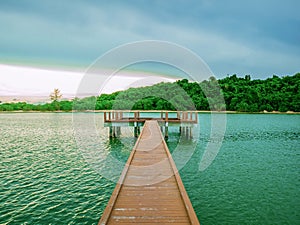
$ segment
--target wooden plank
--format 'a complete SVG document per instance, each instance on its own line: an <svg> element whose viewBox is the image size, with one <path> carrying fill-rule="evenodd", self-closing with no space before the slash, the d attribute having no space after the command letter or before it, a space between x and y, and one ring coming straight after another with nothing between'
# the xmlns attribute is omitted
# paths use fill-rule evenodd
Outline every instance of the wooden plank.
<svg viewBox="0 0 300 225"><path fill-rule="evenodd" d="M165 142L157 122L152 120L146 122L142 131L131 153L119 180L106 208L99 222L100 225L109 224L199 224L198 220L183 185L173 160ZM136 113L135 117L140 117Z"/></svg>
<svg viewBox="0 0 300 225"><path fill-rule="evenodd" d="M166 151L170 160L170 163L173 169L176 180L178 184L178 187L184 203L187 210L188 215L190 219L191 224L199 224L199 222L195 212L188 196L181 179L178 171L175 164L169 151ZM168 149L168 148L165 142L164 141L165 148ZM161 133L162 139L163 137Z"/></svg>
<svg viewBox="0 0 300 225"><path fill-rule="evenodd" d="M113 208L120 192L124 179L132 160L135 152L136 147L138 144L142 136L142 132L141 134L138 138L137 142L136 142L134 147L128 159L120 177L118 183L117 183L115 188L103 214L98 224L102 224L100 225L107 224Z"/></svg>

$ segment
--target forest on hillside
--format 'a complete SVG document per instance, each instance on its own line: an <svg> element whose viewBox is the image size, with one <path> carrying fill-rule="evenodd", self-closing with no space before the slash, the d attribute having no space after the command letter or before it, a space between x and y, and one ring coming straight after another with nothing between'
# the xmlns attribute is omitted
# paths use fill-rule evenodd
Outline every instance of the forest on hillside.
<svg viewBox="0 0 300 225"><path fill-rule="evenodd" d="M289 111L300 112L300 94L299 90L300 84L300 72L292 76L279 77L275 75L271 78L263 80L256 79L252 80L250 74L242 78L234 74L218 80L212 77L199 83L195 82L190 82L185 79L170 83L160 83L150 86L135 88L130 88L124 91L121 91L110 94L103 94L99 96L93 96L80 99L76 98L71 101L63 101L53 98L51 103L40 104L36 105L23 102L15 103L4 103L0 104L0 111L15 111L19 110L26 111L66 111L77 110L81 111L88 110L108 110L112 109L145 110L207 110L249 112L276 111L285 112Z"/></svg>

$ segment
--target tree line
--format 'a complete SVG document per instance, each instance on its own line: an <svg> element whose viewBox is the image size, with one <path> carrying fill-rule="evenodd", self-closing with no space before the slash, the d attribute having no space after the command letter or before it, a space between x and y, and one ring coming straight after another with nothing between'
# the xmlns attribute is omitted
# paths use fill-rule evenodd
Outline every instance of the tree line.
<svg viewBox="0 0 300 225"><path fill-rule="evenodd" d="M199 83L195 82L190 82L185 79L171 83L160 83L150 86L135 88L131 88L110 94L102 94L99 96L93 96L80 99L76 98L73 100L60 100L61 95L57 89L50 95L52 102L36 105L23 102L13 103L4 103L0 104L0 111L15 111L19 110L26 111L69 111L76 110L80 111L89 110L109 110L113 109L117 110L121 109L136 110L217 110L221 111L225 110L232 111L247 112L278 111L282 112L291 111L300 112L300 94L299 90L300 84L300 72L292 76L279 77L275 75L271 78L263 80L256 79L252 80L250 74L242 78L234 74L218 80L212 77Z"/></svg>

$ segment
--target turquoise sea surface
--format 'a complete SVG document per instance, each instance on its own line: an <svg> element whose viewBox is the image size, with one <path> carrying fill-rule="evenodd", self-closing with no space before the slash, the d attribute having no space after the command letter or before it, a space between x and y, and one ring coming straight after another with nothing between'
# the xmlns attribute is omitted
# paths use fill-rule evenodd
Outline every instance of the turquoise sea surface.
<svg viewBox="0 0 300 225"><path fill-rule="evenodd" d="M200 129L194 128L196 134L190 144L194 149L191 157L180 170L180 174L200 222L202 225L211 224L300 224L300 198L299 194L300 180L300 115L274 114L227 114L227 126L222 145L216 157L210 166L205 171L199 171L199 164L210 138L211 122L211 114L199 114ZM93 165L94 161L87 160L86 154L82 152L75 137L74 121L71 113L1 113L0 118L0 224L97 224L116 184L102 174L107 168L104 162L98 161L99 165ZM96 113L94 122L97 135L97 146L87 145L90 155L100 156L95 151L102 151L124 164L127 159L136 140L133 136L131 131L123 132L119 138L113 139L108 139L108 128L103 128L103 113ZM172 153L182 141L177 127L170 127L167 143ZM82 117L83 121L91 114L80 113L75 116ZM176 157L176 164L180 164L180 158ZM188 140L183 146L188 147ZM119 167L117 173L121 173Z"/></svg>

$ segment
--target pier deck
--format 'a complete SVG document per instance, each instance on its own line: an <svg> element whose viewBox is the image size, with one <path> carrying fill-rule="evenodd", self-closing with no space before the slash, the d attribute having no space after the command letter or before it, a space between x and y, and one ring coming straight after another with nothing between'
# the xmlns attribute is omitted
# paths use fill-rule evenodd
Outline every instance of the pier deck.
<svg viewBox="0 0 300 225"><path fill-rule="evenodd" d="M199 224L198 220L188 196L186 192L172 157L164 140L157 121L156 120L146 121L143 129L131 153L113 193L103 214L98 225L111 224L169 224Z"/></svg>

